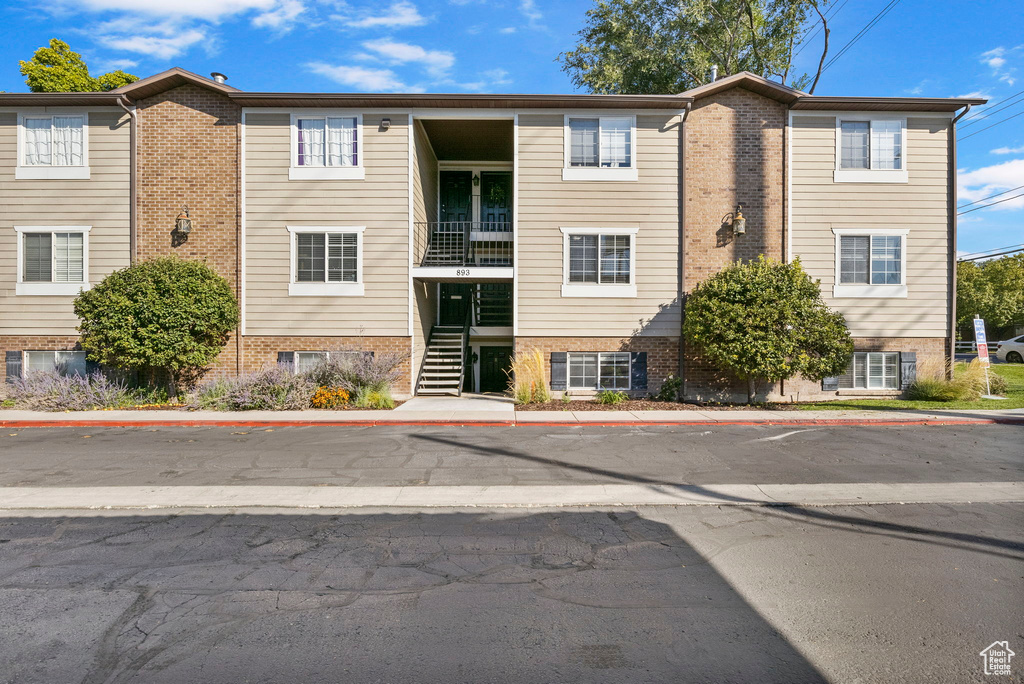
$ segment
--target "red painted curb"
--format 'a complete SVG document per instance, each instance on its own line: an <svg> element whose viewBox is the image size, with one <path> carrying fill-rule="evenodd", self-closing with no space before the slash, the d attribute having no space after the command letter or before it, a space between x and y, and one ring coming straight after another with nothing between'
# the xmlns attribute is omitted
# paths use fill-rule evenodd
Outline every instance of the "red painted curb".
<svg viewBox="0 0 1024 684"><path fill-rule="evenodd" d="M669 427L728 426L795 426L799 427L818 426L945 426L979 425L1024 425L1024 418L981 418L973 419L868 420L862 419L806 419L787 421L757 420L701 421L665 421L649 422L627 421L594 421L578 422L556 421L531 422L501 421L373 421L313 421L291 420L287 421L203 420L102 421L92 420L0 420L0 427L10 429L34 428L103 427L334 427L431 426L462 427L586 427L629 427L646 426Z"/></svg>

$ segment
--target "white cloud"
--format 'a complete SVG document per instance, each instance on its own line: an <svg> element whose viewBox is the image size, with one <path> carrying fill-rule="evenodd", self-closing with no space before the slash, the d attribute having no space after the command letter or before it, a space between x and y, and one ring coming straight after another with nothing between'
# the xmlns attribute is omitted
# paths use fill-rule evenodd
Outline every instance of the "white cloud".
<svg viewBox="0 0 1024 684"><path fill-rule="evenodd" d="M129 59L113 59L100 62L97 65L97 71L104 72L131 69L137 67L139 63L137 61Z"/></svg>
<svg viewBox="0 0 1024 684"><path fill-rule="evenodd" d="M960 95L955 96L956 98L961 99L990 99L990 94L980 91L973 91L968 93Z"/></svg>
<svg viewBox="0 0 1024 684"><path fill-rule="evenodd" d="M432 75L436 77L442 77L455 63L455 57L451 52L434 50L428 50L420 46L398 42L388 39L379 39L362 42L362 47L374 53L392 64L407 64L411 63L421 65Z"/></svg>
<svg viewBox="0 0 1024 684"><path fill-rule="evenodd" d="M972 170L958 169L958 193L961 204L983 199L1004 191L1024 185L1024 159L1018 159ZM991 210L1013 210L1024 209L1024 196L1008 200L1020 191L996 197L990 201L1007 200L991 207ZM978 206L983 206L987 202L980 202L968 208L972 209Z"/></svg>
<svg viewBox="0 0 1024 684"><path fill-rule="evenodd" d="M103 12L112 11L120 11L142 16L204 19L210 21L216 21L229 16L253 10L268 12L274 10L280 0L91 0L57 0L57 6L72 11Z"/></svg>
<svg viewBox="0 0 1024 684"><path fill-rule="evenodd" d="M499 32L503 34L511 34L516 32L517 28L513 26L509 26L511 27L507 27L501 28Z"/></svg>
<svg viewBox="0 0 1024 684"><path fill-rule="evenodd" d="M508 78L509 72L503 69L498 68L489 70L483 72L483 76L493 85L502 85L511 83L513 81Z"/></svg>
<svg viewBox="0 0 1024 684"><path fill-rule="evenodd" d="M1003 146L1005 147L996 148L990 151L991 154L1002 155L1011 154L1024 153L1024 146L1012 148Z"/></svg>
<svg viewBox="0 0 1024 684"><path fill-rule="evenodd" d="M127 36L102 36L98 38L99 42L108 48L138 53L165 60L170 59L184 52L188 47L205 39L207 34L199 30L194 29L181 32L169 37L139 35Z"/></svg>
<svg viewBox="0 0 1024 684"><path fill-rule="evenodd" d="M1010 60L1019 57L1024 49L1024 45L1019 45L1011 48L1007 48L1003 46L996 47L981 54L979 58L981 62L991 68L993 75L997 77L999 81L1004 82L1012 86L1016 81L1016 68L1012 66L1008 66Z"/></svg>
<svg viewBox="0 0 1024 684"><path fill-rule="evenodd" d="M543 13L537 8L535 0L521 0L519 6L520 13L526 18L531 26L537 26L543 19Z"/></svg>
<svg viewBox="0 0 1024 684"><path fill-rule="evenodd" d="M291 30L296 19L306 11L305 5L298 0L282 0L276 9L260 14L253 18L252 25L258 28L269 28L283 33Z"/></svg>
<svg viewBox="0 0 1024 684"><path fill-rule="evenodd" d="M422 92L422 88L409 86L398 79L395 73L389 69L377 69L343 65L335 66L320 62L306 63L306 68L313 73L324 76L342 85L364 92Z"/></svg>
<svg viewBox="0 0 1024 684"><path fill-rule="evenodd" d="M361 12L357 17L341 15L335 15L331 18L343 23L348 27L357 28L395 28L417 26L427 23L427 18L422 16L415 5L405 0L399 0L398 2L394 2L382 12L376 13Z"/></svg>

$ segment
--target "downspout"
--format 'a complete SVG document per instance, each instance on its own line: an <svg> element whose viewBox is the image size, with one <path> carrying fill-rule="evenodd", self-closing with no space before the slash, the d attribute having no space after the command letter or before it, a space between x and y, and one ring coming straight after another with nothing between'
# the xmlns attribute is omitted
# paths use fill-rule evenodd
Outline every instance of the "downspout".
<svg viewBox="0 0 1024 684"><path fill-rule="evenodd" d="M957 281L957 215L956 211L957 203L957 186L956 182L957 164L956 141L956 123L971 110L972 104L967 104L962 112L953 118L948 131L949 149L948 195L949 237L948 296L949 336L947 354L949 368L948 373L952 378L957 330L956 320L957 312L956 303Z"/></svg>
<svg viewBox="0 0 1024 684"><path fill-rule="evenodd" d="M683 335L683 326L685 319L685 258L686 254L685 239L686 188L685 179L686 151L686 121L692 109L692 102L686 104L680 124L679 161L679 224L678 228L679 242L678 285L678 296L680 311L680 323L678 355L678 376L681 382L678 398L682 400L686 399L686 374L685 343Z"/></svg>
<svg viewBox="0 0 1024 684"><path fill-rule="evenodd" d="M124 96L118 96L117 104L127 113L130 119L130 174L129 178L130 194L129 235L129 248L130 264L134 265L137 260L137 111L133 105L130 109Z"/></svg>

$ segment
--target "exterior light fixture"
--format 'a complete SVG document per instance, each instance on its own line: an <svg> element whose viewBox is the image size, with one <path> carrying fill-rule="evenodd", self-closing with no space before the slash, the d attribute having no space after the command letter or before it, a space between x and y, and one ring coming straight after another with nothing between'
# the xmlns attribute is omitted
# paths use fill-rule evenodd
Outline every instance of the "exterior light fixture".
<svg viewBox="0 0 1024 684"><path fill-rule="evenodd" d="M732 220L732 230L734 235L739 236L744 235L746 231L746 221L741 212L742 205L738 204Z"/></svg>
<svg viewBox="0 0 1024 684"><path fill-rule="evenodd" d="M474 174L472 178L472 182L474 187L478 187L480 184L480 178L478 174Z"/></svg>
<svg viewBox="0 0 1024 684"><path fill-rule="evenodd" d="M380 129L383 131L388 131L391 125L391 121L390 118L382 118L380 125Z"/></svg>
<svg viewBox="0 0 1024 684"><path fill-rule="evenodd" d="M192 228L192 222L189 216L189 211L187 206L184 206L175 221L175 230L182 235L188 235Z"/></svg>

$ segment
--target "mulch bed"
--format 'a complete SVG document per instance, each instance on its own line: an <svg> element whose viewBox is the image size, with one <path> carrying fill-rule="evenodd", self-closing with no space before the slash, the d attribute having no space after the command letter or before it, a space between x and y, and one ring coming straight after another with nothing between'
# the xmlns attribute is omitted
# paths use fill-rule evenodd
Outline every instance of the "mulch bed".
<svg viewBox="0 0 1024 684"><path fill-rule="evenodd" d="M534 404L519 404L515 406L515 411L634 411L657 410L677 411L752 410L798 410L800 405L786 404L763 404L757 405L733 404L720 404L704 405L692 403L667 402L644 399L631 399L616 405L607 405L591 400L573 400L568 403L558 400Z"/></svg>

